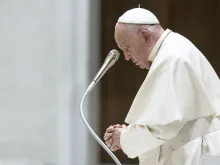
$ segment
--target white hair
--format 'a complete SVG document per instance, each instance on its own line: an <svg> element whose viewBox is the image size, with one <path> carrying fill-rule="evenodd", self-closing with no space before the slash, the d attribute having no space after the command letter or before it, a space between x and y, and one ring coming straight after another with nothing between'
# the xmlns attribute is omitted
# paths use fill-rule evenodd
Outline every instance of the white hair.
<svg viewBox="0 0 220 165"><path fill-rule="evenodd" d="M136 24L126 24L127 30L131 32L135 32L140 29L146 29L150 31L150 32L154 32L154 31L162 28L160 24L145 25L140 24L142 25Z"/></svg>

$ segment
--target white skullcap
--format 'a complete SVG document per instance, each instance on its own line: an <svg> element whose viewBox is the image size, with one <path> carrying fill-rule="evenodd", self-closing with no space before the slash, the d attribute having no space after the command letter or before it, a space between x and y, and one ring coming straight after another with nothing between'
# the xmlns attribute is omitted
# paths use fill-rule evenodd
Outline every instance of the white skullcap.
<svg viewBox="0 0 220 165"><path fill-rule="evenodd" d="M129 10L124 13L120 18L119 16L118 22L120 23L137 24L159 24L159 22L157 18L153 13L148 10L141 8L136 8Z"/></svg>

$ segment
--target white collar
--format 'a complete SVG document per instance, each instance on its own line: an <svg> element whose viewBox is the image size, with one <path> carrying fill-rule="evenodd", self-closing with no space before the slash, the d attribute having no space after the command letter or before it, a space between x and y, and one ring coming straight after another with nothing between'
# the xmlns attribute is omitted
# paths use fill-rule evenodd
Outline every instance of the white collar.
<svg viewBox="0 0 220 165"><path fill-rule="evenodd" d="M148 60L149 61L153 62L153 61L155 58L163 42L168 35L171 31L170 29L167 29L160 37L154 46L149 55Z"/></svg>

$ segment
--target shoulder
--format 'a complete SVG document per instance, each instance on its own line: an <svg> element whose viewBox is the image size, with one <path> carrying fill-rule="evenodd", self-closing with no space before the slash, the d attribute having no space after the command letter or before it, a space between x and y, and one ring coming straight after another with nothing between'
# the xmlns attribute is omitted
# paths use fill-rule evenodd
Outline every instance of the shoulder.
<svg viewBox="0 0 220 165"><path fill-rule="evenodd" d="M190 60L188 55L180 51L166 50L168 51L158 53L158 54L153 63L154 64L160 64L158 65L166 64L164 65L175 63L189 63Z"/></svg>
<svg viewBox="0 0 220 165"><path fill-rule="evenodd" d="M192 56L194 56L199 52L198 49L190 40L183 36L177 33L173 32L171 32L164 41L159 49L157 57L158 57L158 60L162 60L168 62L171 60L174 61L182 61L186 62L191 60L189 59L195 58Z"/></svg>
<svg viewBox="0 0 220 165"><path fill-rule="evenodd" d="M162 54L158 54L158 56L153 63L150 70L153 72L156 71L168 72L170 73L175 72L181 68L192 68L190 61L191 60L187 58L189 57L185 55L174 51L169 51L167 52Z"/></svg>
<svg viewBox="0 0 220 165"><path fill-rule="evenodd" d="M171 32L166 38L161 46L161 51L164 51L162 50L169 52L177 54L185 54L192 50L193 49L197 49L195 45L187 38L180 34L175 32Z"/></svg>

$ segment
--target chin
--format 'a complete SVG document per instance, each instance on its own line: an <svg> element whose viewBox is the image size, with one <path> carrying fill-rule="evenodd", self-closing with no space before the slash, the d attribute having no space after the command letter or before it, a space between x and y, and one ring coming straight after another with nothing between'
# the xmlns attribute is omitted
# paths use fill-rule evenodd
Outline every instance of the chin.
<svg viewBox="0 0 220 165"><path fill-rule="evenodd" d="M150 66L146 66L145 69L149 70L150 68Z"/></svg>
<svg viewBox="0 0 220 165"><path fill-rule="evenodd" d="M141 62L138 66L140 67L138 68L144 69L148 69L149 70L150 69L150 65L142 63Z"/></svg>
<svg viewBox="0 0 220 165"><path fill-rule="evenodd" d="M151 64L147 65L145 65L145 69L149 70L151 66Z"/></svg>
<svg viewBox="0 0 220 165"><path fill-rule="evenodd" d="M138 66L142 69L149 69L145 66Z"/></svg>

